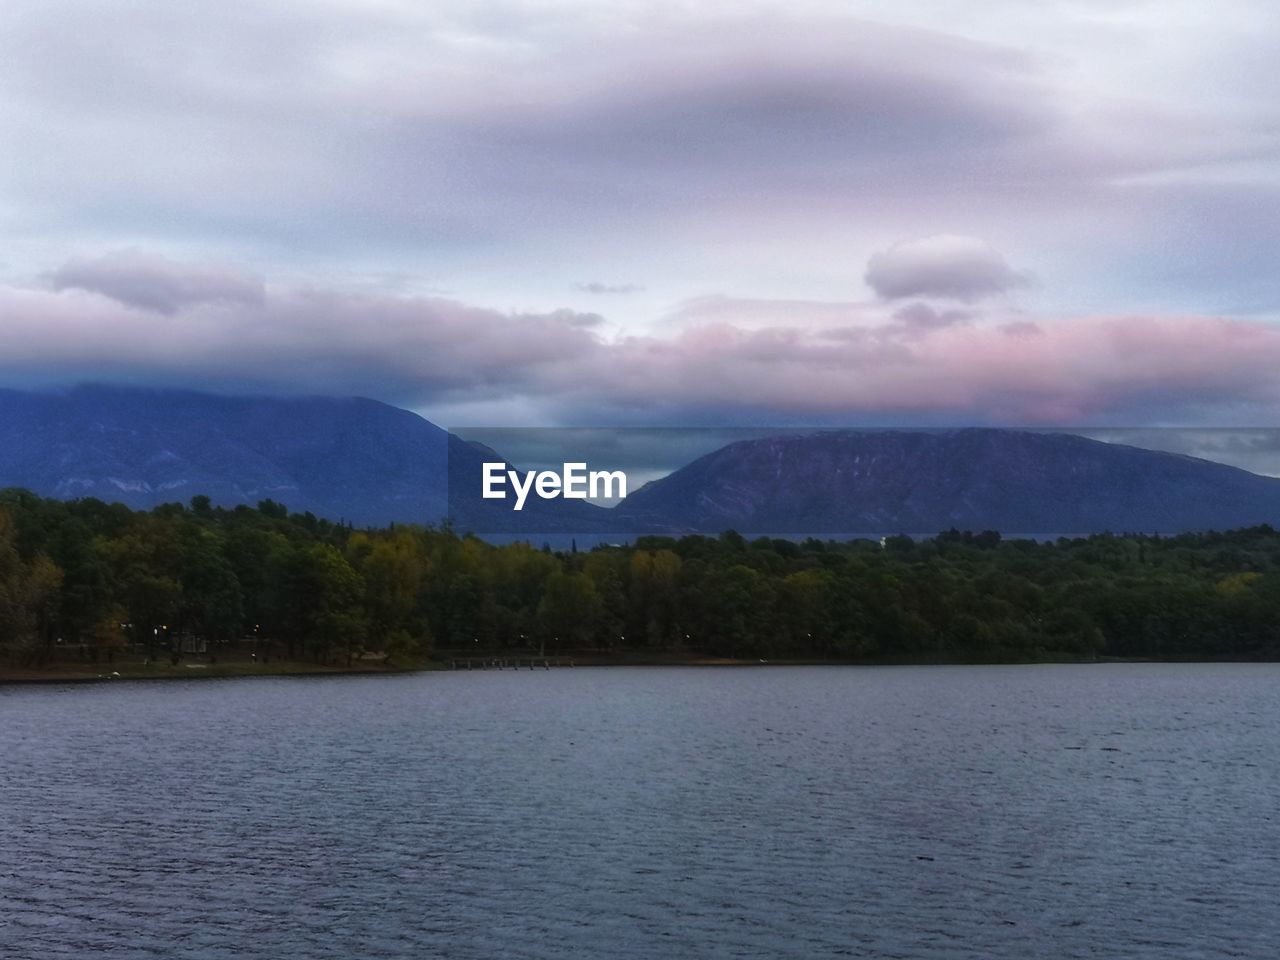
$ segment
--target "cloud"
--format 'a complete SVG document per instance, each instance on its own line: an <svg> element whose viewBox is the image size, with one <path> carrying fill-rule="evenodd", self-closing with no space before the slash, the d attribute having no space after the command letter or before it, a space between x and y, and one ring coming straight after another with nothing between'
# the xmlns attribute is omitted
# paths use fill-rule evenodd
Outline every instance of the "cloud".
<svg viewBox="0 0 1280 960"><path fill-rule="evenodd" d="M611 284L594 281L575 284L575 289L589 293L601 295L623 295L643 291L643 286L631 283Z"/></svg>
<svg viewBox="0 0 1280 960"><path fill-rule="evenodd" d="M788 327L803 328L855 327L874 324L883 319L883 312L878 305L853 302L732 297L718 294L695 297L681 302L664 319L664 326L699 327L709 325L725 324L739 329Z"/></svg>
<svg viewBox="0 0 1280 960"><path fill-rule="evenodd" d="M1259 422L1280 416L1280 328L1266 322L1198 316L1038 317L959 315L887 305L808 304L717 298L697 302L680 328L642 335L613 336L597 315L565 310L511 313L443 298L270 285L261 299L189 298L164 315L82 287L33 289L0 286L6 341L0 376L9 383L65 383L86 380L180 385L211 390L365 395L427 410L449 408L453 422L465 422L469 408L576 423L964 422L1019 424ZM148 291L131 288L130 301L153 302ZM156 281L167 290L168 273Z"/></svg>
<svg viewBox="0 0 1280 960"><path fill-rule="evenodd" d="M606 397L617 411L642 405L650 422L662 412L690 423L728 418L733 422L842 420L1038 424L1166 422L1243 422L1280 413L1280 390L1271 371L1280 361L1280 329L1266 323L1206 317L1091 317L1041 322L1039 335L1011 336L1001 325L953 325L921 333L904 331L898 324L830 331L785 328L743 329L724 324L683 331L670 338L634 338L618 344L600 356L598 374L568 396L579 402L595 394L594 408L601 416Z"/></svg>
<svg viewBox="0 0 1280 960"><path fill-rule="evenodd" d="M973 314L967 310L949 309L938 309L924 302L914 302L894 311L892 317L908 329L917 330L930 330L967 322L972 318Z"/></svg>
<svg viewBox="0 0 1280 960"><path fill-rule="evenodd" d="M998 329L1008 337L1022 339L1029 339L1044 336L1044 329L1038 324L1031 321L1014 321L1000 325Z"/></svg>
<svg viewBox="0 0 1280 960"><path fill-rule="evenodd" d="M250 273L226 266L179 263L158 255L126 250L91 259L71 259L54 272L50 279L54 290L76 289L101 294L124 305L170 315L183 307L200 304L261 305L266 297L263 279Z"/></svg>
<svg viewBox="0 0 1280 960"><path fill-rule="evenodd" d="M1010 267L1003 256L987 243L977 238L952 235L935 235L919 239L900 242L870 257L865 274L866 283L884 300L895 300L913 297L937 297L969 303L1006 293L1026 284L1026 279Z"/></svg>
<svg viewBox="0 0 1280 960"><path fill-rule="evenodd" d="M529 392L536 384L534 372L544 367L571 366L591 357L599 341L590 328L600 324L599 316L565 309L547 312L506 312L472 306L445 298L363 294L317 287L271 290L260 299L188 298L166 313L134 306L159 302L170 286L168 274L158 279L159 293L130 286L128 299L69 286L54 290L0 287L0 316L5 317L6 352L0 360L0 376L17 383L61 383L90 380L180 385L215 390L364 395L406 404L443 401L455 396L474 401Z"/></svg>
<svg viewBox="0 0 1280 960"><path fill-rule="evenodd" d="M637 0L358 2L93 3L88 0L7 0L0 9L0 125L15 148L0 152L0 232L7 276L34 276L75 249L124 251L70 261L42 278L43 290L0 286L6 346L0 369L7 378L158 380L212 388L362 393L403 403L561 418L958 418L963 420L1272 418L1277 404L1262 365L1277 361L1268 321L1219 319L1220 312L1263 318L1280 312L1280 283L1270 261L1280 239L1280 136L1270 47L1280 13L1258 8L1128 5L1124 17L1099 17L1074 4L850 4L837 0L659 3ZM1027 282L1023 266L1053 282L1019 313L1007 296ZM570 301L597 294L611 315L558 310L557 289ZM850 265L873 252L864 303L850 289ZM642 314L650 301L676 305L665 318ZM322 278L313 286L279 283L280 276ZM200 258L254 264L251 272ZM484 304L534 304L522 312Z"/></svg>
<svg viewBox="0 0 1280 960"><path fill-rule="evenodd" d="M565 308L561 308L544 314L547 319L562 323L568 326L585 328L598 327L605 323L605 318L600 314L592 312L584 312L576 311Z"/></svg>
<svg viewBox="0 0 1280 960"><path fill-rule="evenodd" d="M1067 204L1103 184L1257 153L1263 133L1231 130L1175 107L1076 89L1070 67L1007 37L974 40L961 22L929 28L872 21L838 4L819 4L800 17L777 4L624 5L609 13L589 4L502 4L486 15L467 3L275 5L229 0L213 8L145 2L111 9L73 0L14 0L0 26L0 61L9 77L0 120L27 149L0 160L0 181L19 218L56 230L89 227L168 240L231 235L242 243L286 241L303 249L446 246L573 232L588 249L601 232L669 225L689 217L824 209L865 214L873 196L897 208L937 207L942 197L1024 205L1029 197ZM126 56L140 42L151 52L144 58Z"/></svg>
<svg viewBox="0 0 1280 960"><path fill-rule="evenodd" d="M758 296L841 299L849 250L861 258L886 240L946 230L996 238L1063 291L1058 307L1075 311L1157 306L1188 311L1266 310L1280 304L1280 286L1267 262L1280 219L1276 109L1266 97L1276 70L1265 40L1275 33L1275 13L1158 15L1154 6L1099 19L1068 5L850 4L833 0L672 3L509 0L357 3L94 3L89 0L9 0L0 7L0 127L18 148L0 152L0 239L16 276L64 257L69 237L104 250L135 245L250 263L266 275L411 274L411 289L467 289L475 299L522 304L585 281L583 293L630 286L614 280L642 275L652 299L672 303L709 289L745 289ZM645 298L614 297L618 315Z"/></svg>

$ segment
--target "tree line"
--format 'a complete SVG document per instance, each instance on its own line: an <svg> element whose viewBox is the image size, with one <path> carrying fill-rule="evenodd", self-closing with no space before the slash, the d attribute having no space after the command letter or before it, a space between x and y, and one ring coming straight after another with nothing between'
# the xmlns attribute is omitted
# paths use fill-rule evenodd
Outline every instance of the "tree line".
<svg viewBox="0 0 1280 960"><path fill-rule="evenodd" d="M663 651L758 659L919 660L1020 660L1050 657L1275 658L1280 655L1280 536L1269 527L1171 537L1109 534L1050 542L1004 540L997 534L947 531L934 538L804 542L738 535L641 538L627 545L556 551L524 543L494 545L446 527L403 526L358 530L265 500L256 507L220 508L203 496L143 512L93 499L62 502L13 488L0 492L0 658L35 666L72 654L109 660L125 650L176 658L192 638L213 655L251 642L262 655L331 663L371 654L403 662L439 651Z"/></svg>

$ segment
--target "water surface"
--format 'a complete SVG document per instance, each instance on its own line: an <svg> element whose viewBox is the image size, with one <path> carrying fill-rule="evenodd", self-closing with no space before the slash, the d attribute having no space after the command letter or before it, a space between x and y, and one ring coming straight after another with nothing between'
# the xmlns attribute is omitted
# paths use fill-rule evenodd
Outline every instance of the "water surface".
<svg viewBox="0 0 1280 960"><path fill-rule="evenodd" d="M14 960L57 958L574 958L883 957L888 958L1273 957L1280 938L1280 838L1275 821L1280 780L1280 665L1138 665L851 668L634 668L111 684L75 687L0 687L0 956Z"/></svg>

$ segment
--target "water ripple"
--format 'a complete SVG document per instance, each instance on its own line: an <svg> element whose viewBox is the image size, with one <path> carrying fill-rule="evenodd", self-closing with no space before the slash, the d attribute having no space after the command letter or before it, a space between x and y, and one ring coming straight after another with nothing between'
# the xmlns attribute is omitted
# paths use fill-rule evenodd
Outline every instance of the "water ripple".
<svg viewBox="0 0 1280 960"><path fill-rule="evenodd" d="M186 960L328 958L787 958L1272 957L1279 938L1280 850L1274 807L1280 775L1280 666L1111 665L947 668L607 669L133 684L72 688L0 688L0 955L9 960L166 957Z"/></svg>

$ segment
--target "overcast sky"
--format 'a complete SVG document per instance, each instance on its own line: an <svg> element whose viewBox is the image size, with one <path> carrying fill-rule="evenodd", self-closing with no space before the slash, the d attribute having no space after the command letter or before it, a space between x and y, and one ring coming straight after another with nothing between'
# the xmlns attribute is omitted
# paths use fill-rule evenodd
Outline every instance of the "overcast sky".
<svg viewBox="0 0 1280 960"><path fill-rule="evenodd" d="M1264 2L941 2L631 3L338 0L247 2L4 0L0 10L0 377L9 386L110 380L242 391L358 393L410 407L446 424L1272 424L1280 411L1280 57L1280 8Z"/></svg>

